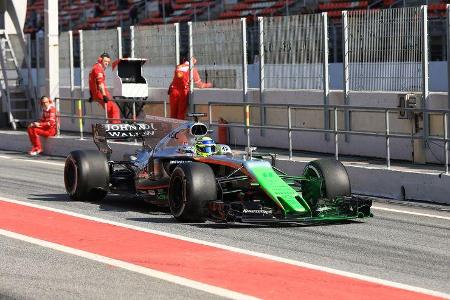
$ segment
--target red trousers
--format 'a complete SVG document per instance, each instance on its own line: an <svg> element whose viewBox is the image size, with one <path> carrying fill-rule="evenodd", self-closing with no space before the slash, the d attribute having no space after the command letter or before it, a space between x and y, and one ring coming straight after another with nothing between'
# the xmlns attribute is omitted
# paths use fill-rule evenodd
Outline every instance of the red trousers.
<svg viewBox="0 0 450 300"><path fill-rule="evenodd" d="M108 122L112 124L116 124L121 123L120 118L120 110L116 102L110 100L107 104L107 112ZM105 109L105 104L103 100L94 99L98 103Z"/></svg>
<svg viewBox="0 0 450 300"><path fill-rule="evenodd" d="M172 89L170 93L170 117L173 118L184 120L186 119L186 115L188 106L188 102L189 92L184 90Z"/></svg>
<svg viewBox="0 0 450 300"><path fill-rule="evenodd" d="M42 146L40 141L39 136L49 137L50 136L54 136L56 133L56 128L43 129L38 127L28 127L28 132L29 138L33 148L42 150Z"/></svg>

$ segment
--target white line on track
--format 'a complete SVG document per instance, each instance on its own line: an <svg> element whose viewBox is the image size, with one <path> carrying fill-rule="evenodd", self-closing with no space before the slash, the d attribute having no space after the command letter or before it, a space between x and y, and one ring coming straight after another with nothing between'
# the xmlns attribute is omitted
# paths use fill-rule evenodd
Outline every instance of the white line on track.
<svg viewBox="0 0 450 300"><path fill-rule="evenodd" d="M131 271L162 280L192 288L223 297L233 299L259 299L254 297L218 287L187 279L182 277L140 266L107 257L69 247L30 237L20 234L0 229L0 235L27 242L37 245L85 258L102 263L107 264Z"/></svg>
<svg viewBox="0 0 450 300"><path fill-rule="evenodd" d="M22 158L17 158L10 156L0 155L0 158L5 159L19 161L24 162L28 162L42 164L54 165L59 166L63 166L64 164L64 162L54 162L39 160L28 159Z"/></svg>
<svg viewBox="0 0 450 300"><path fill-rule="evenodd" d="M411 215L427 217L440 219L449 220L450 220L450 217L448 217L437 215L428 214L415 212L411 211L407 211L395 209L393 209L382 207L376 206L372 206L371 208L376 210L380 210L385 211L398 213Z"/></svg>
<svg viewBox="0 0 450 300"><path fill-rule="evenodd" d="M404 284L349 272L330 268L285 258L234 247L211 242L204 241L175 234L143 228L131 225L85 215L59 209L52 208L3 197L0 196L0 201L5 201L18 204L42 209L81 218L131 229L167 237L222 249L275 261L289 264L301 267L317 270L329 273L374 283L392 287L430 295L450 299L450 294Z"/></svg>

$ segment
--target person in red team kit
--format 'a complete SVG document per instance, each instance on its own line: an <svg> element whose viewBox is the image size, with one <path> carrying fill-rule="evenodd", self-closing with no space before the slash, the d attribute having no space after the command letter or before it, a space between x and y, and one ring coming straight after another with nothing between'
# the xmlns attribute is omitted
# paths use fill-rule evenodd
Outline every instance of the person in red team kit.
<svg viewBox="0 0 450 300"><path fill-rule="evenodd" d="M111 101L111 96L106 86L106 80L105 71L110 63L110 56L106 53L102 53L98 59L97 63L94 64L89 74L89 78L90 102L95 101L101 105L105 109L106 105L108 119L109 123L120 123L120 110L118 106L115 102Z"/></svg>
<svg viewBox="0 0 450 300"><path fill-rule="evenodd" d="M39 154L43 151L39 136L49 137L55 135L57 130L56 127L56 109L51 99L46 96L40 98L40 102L42 109L42 116L40 120L29 124L28 129L28 133L32 146L31 150L29 152L30 155L35 156Z"/></svg>
<svg viewBox="0 0 450 300"><path fill-rule="evenodd" d="M189 91L189 62L187 59L185 62L177 66L175 70L173 79L168 91L170 98L170 117L183 120L185 119L188 105ZM202 82L200 76L196 67L193 67L193 77L194 83L197 88L208 88L212 87L212 83L206 83ZM197 64L196 63L196 59L192 58L193 65Z"/></svg>

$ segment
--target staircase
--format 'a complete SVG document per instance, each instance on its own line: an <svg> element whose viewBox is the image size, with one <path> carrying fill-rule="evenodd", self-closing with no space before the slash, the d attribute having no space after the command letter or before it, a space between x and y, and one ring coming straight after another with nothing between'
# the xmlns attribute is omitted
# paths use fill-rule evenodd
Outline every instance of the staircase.
<svg viewBox="0 0 450 300"><path fill-rule="evenodd" d="M28 89L24 86L24 82L20 71L21 67L18 65L18 61L14 52L9 36L4 30L0 30L0 85L1 101L6 104L3 106L8 118L8 121L14 130L19 126L26 126L27 123L33 120L34 108ZM0 109L3 107L0 104Z"/></svg>

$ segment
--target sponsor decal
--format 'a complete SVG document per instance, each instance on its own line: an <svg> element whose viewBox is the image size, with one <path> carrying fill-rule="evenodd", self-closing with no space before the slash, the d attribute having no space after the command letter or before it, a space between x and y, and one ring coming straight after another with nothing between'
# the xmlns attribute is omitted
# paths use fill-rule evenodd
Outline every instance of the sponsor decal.
<svg viewBox="0 0 450 300"><path fill-rule="evenodd" d="M271 211L259 209L245 209L244 208L243 213L251 214L270 215L272 214Z"/></svg>
<svg viewBox="0 0 450 300"><path fill-rule="evenodd" d="M153 136L156 130L153 123L137 123L133 124L104 124L106 133L109 138L123 138L142 137Z"/></svg>

